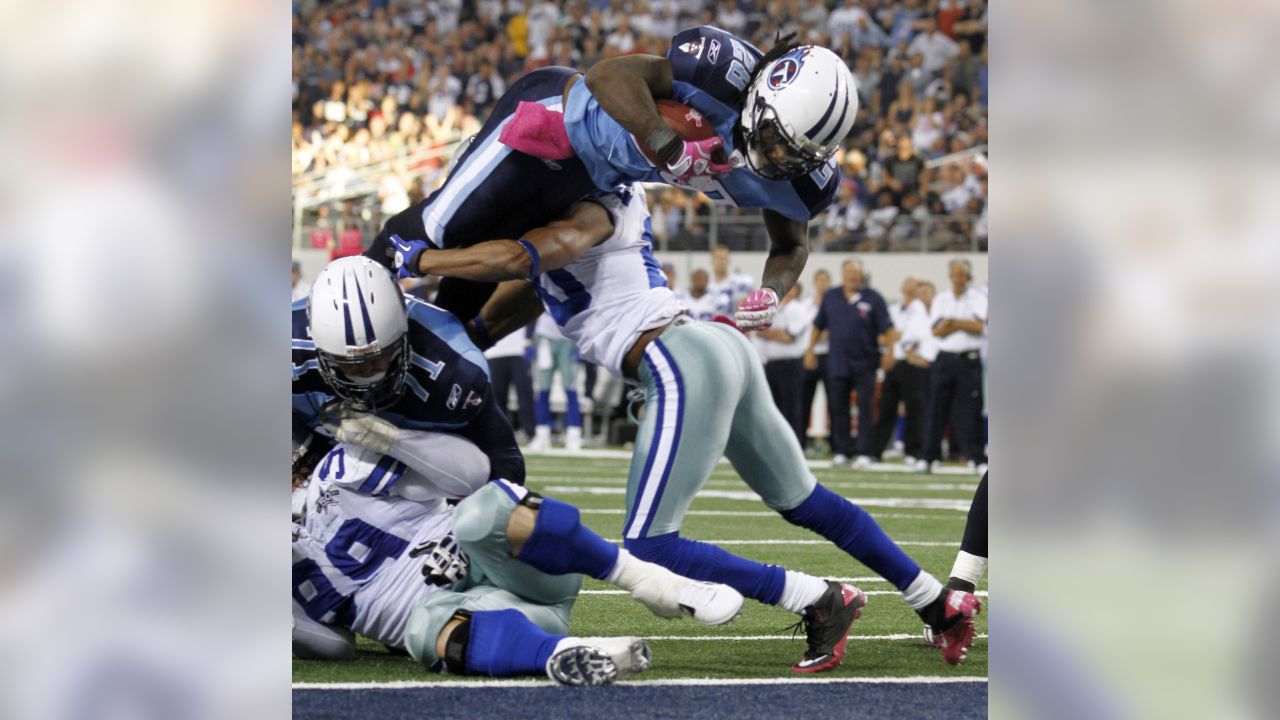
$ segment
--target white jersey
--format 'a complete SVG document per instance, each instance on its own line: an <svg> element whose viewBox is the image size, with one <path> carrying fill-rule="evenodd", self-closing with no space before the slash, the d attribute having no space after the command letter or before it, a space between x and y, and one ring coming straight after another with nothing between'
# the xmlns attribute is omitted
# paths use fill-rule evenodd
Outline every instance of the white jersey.
<svg viewBox="0 0 1280 720"><path fill-rule="evenodd" d="M702 296L697 298L687 295L685 302L689 309L689 314L696 319L704 321L710 321L718 314L725 314L719 311L718 302L718 296L708 290L704 292Z"/></svg>
<svg viewBox="0 0 1280 720"><path fill-rule="evenodd" d="M409 471L401 462L359 447L339 444L319 463L306 490L305 517L293 527L292 597L312 620L351 628L357 633L388 646L401 647L408 616L422 596L435 589L425 583L421 571L423 559L409 556L412 548L443 537L451 531L451 511L443 499L420 503L387 493Z"/></svg>
<svg viewBox="0 0 1280 720"><path fill-rule="evenodd" d="M722 281L717 281L713 278L710 279L707 288L707 294L713 298L717 314L732 317L739 303L746 298L749 293L756 288L756 281L752 276L742 273L731 273Z"/></svg>
<svg viewBox="0 0 1280 720"><path fill-rule="evenodd" d="M614 221L615 233L563 268L544 272L538 279L536 287L547 310L566 336L576 343L583 359L604 367L621 378L623 357L643 332L666 324L686 310L667 286L666 279L652 253L652 235L646 198L642 186L621 186L610 193L598 193L592 197L609 211Z"/></svg>

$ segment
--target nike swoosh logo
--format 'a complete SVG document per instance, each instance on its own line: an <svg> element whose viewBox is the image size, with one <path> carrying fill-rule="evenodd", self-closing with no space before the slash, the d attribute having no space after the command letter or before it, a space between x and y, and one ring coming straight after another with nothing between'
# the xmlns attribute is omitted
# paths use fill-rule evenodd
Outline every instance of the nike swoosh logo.
<svg viewBox="0 0 1280 720"><path fill-rule="evenodd" d="M797 665L801 667L810 667L810 666L823 663L830 659L831 655L824 655L811 660L807 659L800 661Z"/></svg>

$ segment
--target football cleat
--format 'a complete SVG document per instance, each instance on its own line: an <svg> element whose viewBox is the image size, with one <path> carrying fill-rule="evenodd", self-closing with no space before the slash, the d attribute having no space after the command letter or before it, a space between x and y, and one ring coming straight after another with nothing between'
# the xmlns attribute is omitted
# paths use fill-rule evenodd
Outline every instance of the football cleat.
<svg viewBox="0 0 1280 720"><path fill-rule="evenodd" d="M941 649L945 664L958 665L963 661L974 639L975 631L973 618L982 611L980 599L974 594L960 590L946 589L943 623L931 629L932 645Z"/></svg>
<svg viewBox="0 0 1280 720"><path fill-rule="evenodd" d="M923 626L923 635L924 645L927 647L941 648L942 647L933 630L928 624Z"/></svg>
<svg viewBox="0 0 1280 720"><path fill-rule="evenodd" d="M726 585L689 579L661 566L631 558L637 572L644 573L643 578L631 592L632 597L643 604L659 617L670 618L691 616L701 624L714 626L727 624L741 612L744 598L737 590Z"/></svg>
<svg viewBox="0 0 1280 720"><path fill-rule="evenodd" d="M793 665L792 672L814 673L833 670L840 665L845 654L848 633L852 624L861 614L861 608L867 604L866 594L851 585L828 580L828 589L815 603L803 609L801 623L806 631L808 647L801 661Z"/></svg>
<svg viewBox="0 0 1280 720"><path fill-rule="evenodd" d="M642 672L650 667L652 658L645 640L633 637L599 638L581 638L569 637L560 641L546 664L547 675L559 684L574 686L591 686L612 684L618 678Z"/></svg>

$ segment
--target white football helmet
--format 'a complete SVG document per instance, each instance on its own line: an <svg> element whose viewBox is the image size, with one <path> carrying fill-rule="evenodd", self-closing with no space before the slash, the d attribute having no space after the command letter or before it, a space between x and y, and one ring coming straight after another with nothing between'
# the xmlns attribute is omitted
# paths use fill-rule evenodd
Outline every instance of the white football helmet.
<svg viewBox="0 0 1280 720"><path fill-rule="evenodd" d="M334 260L322 270L313 284L307 307L310 332L316 345L319 369L326 382L349 407L362 412L370 412L393 403L402 393L410 362L407 316L400 287L388 269L368 258L356 256Z"/></svg>
<svg viewBox="0 0 1280 720"><path fill-rule="evenodd" d="M756 173L766 178L778 180L799 177L818 168L830 158L853 127L858 108L858 97L855 80L842 59L833 52L820 46L802 45L788 52L760 69L747 90L740 120L747 164Z"/></svg>

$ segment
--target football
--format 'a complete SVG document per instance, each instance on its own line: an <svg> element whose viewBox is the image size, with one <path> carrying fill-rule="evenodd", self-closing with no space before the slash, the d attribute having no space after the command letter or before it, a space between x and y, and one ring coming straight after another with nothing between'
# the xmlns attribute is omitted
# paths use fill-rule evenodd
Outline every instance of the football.
<svg viewBox="0 0 1280 720"><path fill-rule="evenodd" d="M657 100L657 108L667 125L681 137L687 140L697 140L709 138L715 135L715 129L711 120L694 108L674 100ZM657 156L637 138L637 144L644 155L656 166L662 166ZM726 157L723 150L717 150L713 158L718 162L726 162Z"/></svg>

